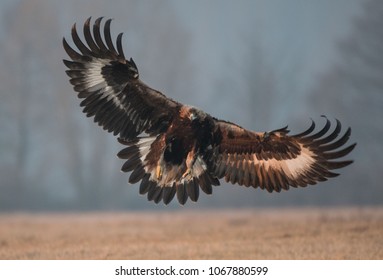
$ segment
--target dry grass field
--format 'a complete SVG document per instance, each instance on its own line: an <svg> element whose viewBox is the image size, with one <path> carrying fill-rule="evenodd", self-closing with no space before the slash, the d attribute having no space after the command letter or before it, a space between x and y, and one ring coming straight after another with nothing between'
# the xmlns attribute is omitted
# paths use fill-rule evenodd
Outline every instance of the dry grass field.
<svg viewBox="0 0 383 280"><path fill-rule="evenodd" d="M0 259L383 259L383 208L315 209L301 208L303 209L275 209L223 210L155 212L111 213L31 214L0 214Z"/></svg>

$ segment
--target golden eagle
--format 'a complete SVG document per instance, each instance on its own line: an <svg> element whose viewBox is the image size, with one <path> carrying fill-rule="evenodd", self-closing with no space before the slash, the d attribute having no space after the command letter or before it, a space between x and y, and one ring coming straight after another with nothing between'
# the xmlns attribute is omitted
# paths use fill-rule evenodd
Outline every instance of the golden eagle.
<svg viewBox="0 0 383 280"><path fill-rule="evenodd" d="M350 153L356 144L343 148L351 133L350 127L340 137L341 125L338 119L332 132L327 134L331 125L328 119L322 129L314 133L315 125L313 121L310 127L300 134L290 135L286 127L268 132L256 132L247 130L233 123L217 119L194 107L181 104L167 97L160 92L149 87L139 79L139 72L133 59L125 60L121 41L122 33L117 36L116 45L112 41L110 30L111 19L106 21L103 28L103 36L100 30L102 18L98 18L92 28L88 18L83 27L85 44L79 37L74 23L71 33L73 41L78 50L74 50L63 38L63 45L71 60L64 60L70 81L82 102L83 112L106 130L118 136L119 142L127 146L118 153L118 157L126 160L122 167L122 171L131 173L128 181L133 184L141 181L139 190L140 194L147 194L148 200L167 204L176 196L180 204L185 204L186 200L198 201L200 189L207 194L212 194L212 187L220 184L219 180L223 178L228 182L249 187L265 189L269 192L287 190L291 187L305 187L338 175L331 171L352 164L351 160L334 161Z"/></svg>

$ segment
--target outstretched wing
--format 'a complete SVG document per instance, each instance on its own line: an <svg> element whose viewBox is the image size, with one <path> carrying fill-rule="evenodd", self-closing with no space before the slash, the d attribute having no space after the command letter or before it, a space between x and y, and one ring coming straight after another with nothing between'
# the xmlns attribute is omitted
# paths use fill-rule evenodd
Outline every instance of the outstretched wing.
<svg viewBox="0 0 383 280"><path fill-rule="evenodd" d="M331 126L330 121L326 118L326 125L315 134L311 134L315 128L315 122L305 132L289 137L287 127L270 132L258 133L246 130L234 124L221 121L216 122L216 141L210 164L213 174L219 178L225 177L226 181L235 184L262 188L270 192L275 191L279 192L283 189L288 190L289 186L296 187L304 187L310 184L315 184L320 181L324 181L328 178L338 176L332 170L347 166L353 162L349 160L336 161L351 152L356 144L343 148L344 144L348 141L351 133L350 127L342 136L338 137L341 130L341 124L337 119L335 129L325 137Z"/></svg>
<svg viewBox="0 0 383 280"><path fill-rule="evenodd" d="M64 48L72 61L64 60L65 65L70 69L65 72L71 77L70 81L78 95L83 100L80 105L84 107L83 111L89 118L94 116L94 120L106 130L127 140L132 139L142 132L156 134L163 131L168 127L173 115L181 104L168 98L158 91L152 89L139 80L138 70L133 60L126 60L121 45L122 33L118 35L116 43L117 51L111 39L110 29L111 19L106 21L104 27L104 40L102 37L100 29L102 18L98 18L93 25L93 36L91 31L90 18L84 24L83 32L86 44L81 41L76 30L76 24L72 28L72 40L80 52L76 51L63 39Z"/></svg>

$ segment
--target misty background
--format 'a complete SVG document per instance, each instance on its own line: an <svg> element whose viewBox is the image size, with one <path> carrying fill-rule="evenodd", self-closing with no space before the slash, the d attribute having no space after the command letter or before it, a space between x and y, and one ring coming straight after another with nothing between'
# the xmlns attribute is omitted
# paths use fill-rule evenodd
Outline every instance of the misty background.
<svg viewBox="0 0 383 280"><path fill-rule="evenodd" d="M68 81L62 59L67 58L62 46L63 35L70 41L70 28L75 21L80 29L88 16L113 18L112 31L114 37L124 31L123 43L125 55L134 59L144 82L175 100L201 108L215 117L235 122L251 130L267 131L288 125L294 134L308 128L312 117L320 127L325 123L320 115L325 114L333 121L338 118L346 128L352 126L351 143L358 142L356 149L347 157L355 160L354 164L340 170L341 176L318 185L270 194L265 191L226 184L213 188L213 196L201 195L197 203L188 202L182 209L210 207L318 206L383 205L383 155L382 148L383 124L383 2L379 0L302 1L298 0L230 1L188 1L184 0L146 1L2 0L0 4L0 197L0 211L29 210L67 210L180 209L175 198L169 206L157 205L138 194L138 185L127 185L128 175L119 171L123 161L115 157L121 146L113 136L105 132L83 114L76 95Z"/></svg>

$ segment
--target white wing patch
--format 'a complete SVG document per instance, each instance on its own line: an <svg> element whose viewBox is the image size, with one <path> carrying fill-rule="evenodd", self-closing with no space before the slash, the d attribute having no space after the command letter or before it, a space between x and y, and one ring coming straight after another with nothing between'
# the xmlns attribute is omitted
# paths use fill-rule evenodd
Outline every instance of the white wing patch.
<svg viewBox="0 0 383 280"><path fill-rule="evenodd" d="M110 65L110 60L106 59L94 58L91 62L87 63L87 68L85 78L86 87L88 92L94 92L99 91L99 94L101 94L101 99L106 98L106 102L107 101L113 100L113 102L119 109L126 110L122 102L117 96L121 92L115 92L114 88L107 84L107 82L102 74L102 68L106 66L106 65ZM124 88L123 84L120 88Z"/></svg>
<svg viewBox="0 0 383 280"><path fill-rule="evenodd" d="M314 153L301 145L301 154L295 158L287 160L279 160L275 159L261 160L257 159L256 154L246 156L244 160L235 160L236 156L235 154L228 154L227 160L227 164L239 170L244 165L252 166L251 162L257 167L261 166L267 172L279 171L280 173L285 175L292 179L296 179L300 177L305 171L310 170L312 164L315 163ZM200 172L204 171L200 168L197 168L196 171Z"/></svg>
<svg viewBox="0 0 383 280"><path fill-rule="evenodd" d="M293 159L283 160L272 159L264 160L258 160L254 154L252 160L255 165L262 165L266 171L277 170L281 171L288 176L293 179L298 178L306 170L310 169L311 166L315 161L313 157L314 153L301 145L301 154L297 156L297 157Z"/></svg>
<svg viewBox="0 0 383 280"><path fill-rule="evenodd" d="M96 86L101 86L100 89L106 86L106 82L102 74L102 68L107 65L110 64L110 61L105 59L93 59L91 63L86 64L88 68L87 69L85 77L86 77L87 87L92 88Z"/></svg>
<svg viewBox="0 0 383 280"><path fill-rule="evenodd" d="M285 174L291 174L292 178L297 178L306 170L310 169L312 165L315 161L314 157L313 159L314 153L309 150L310 149L304 148L301 144L301 154L296 157L296 158L288 160L284 160L281 162L282 166L282 168Z"/></svg>

